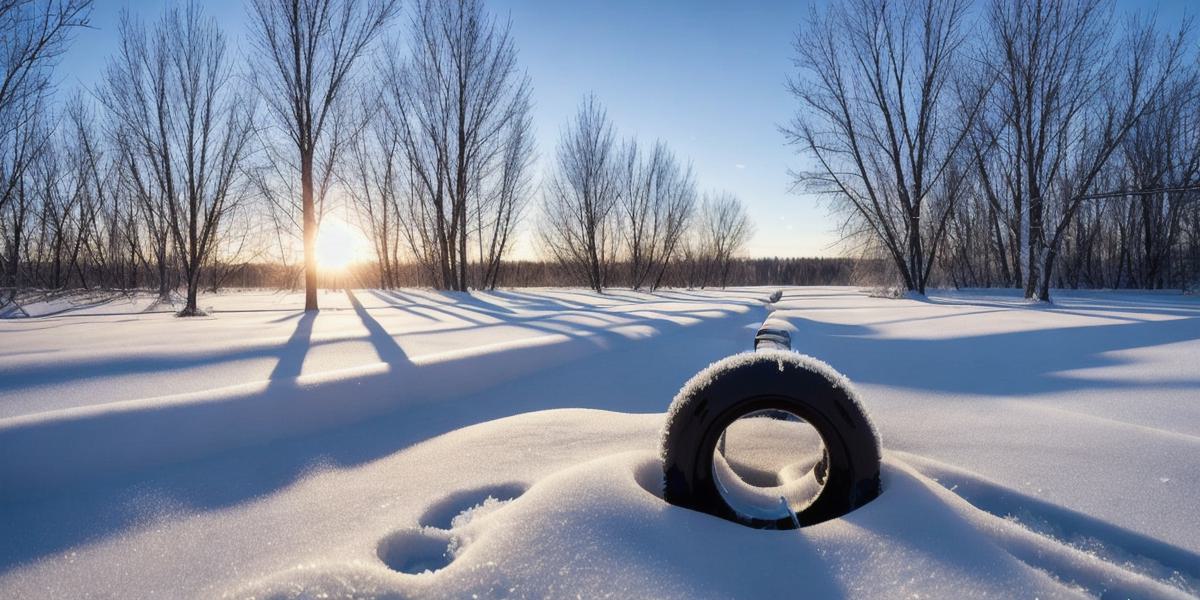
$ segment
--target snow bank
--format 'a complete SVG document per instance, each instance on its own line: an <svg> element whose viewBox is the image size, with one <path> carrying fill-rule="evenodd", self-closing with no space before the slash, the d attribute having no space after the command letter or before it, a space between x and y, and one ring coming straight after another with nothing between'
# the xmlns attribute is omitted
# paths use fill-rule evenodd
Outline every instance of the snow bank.
<svg viewBox="0 0 1200 600"><path fill-rule="evenodd" d="M0 592L13 596L145 595L151 590L176 597L285 598L346 597L655 597L700 598L811 596L881 598L944 597L1086 597L1187 598L1187 592L1030 530L1018 522L993 515L909 465L903 456L885 454L881 497L845 517L796 531L759 531L667 504L657 492L662 469L652 442L663 416L570 409L529 413L463 428L354 469L319 468L281 493L256 498L221 511L189 510L161 492L150 505L141 489L144 517L121 532L0 573Z"/></svg>
<svg viewBox="0 0 1200 600"><path fill-rule="evenodd" d="M1009 553L1022 533L1018 526L986 515L899 461L887 459L884 470L886 491L878 500L841 519L801 530L778 532L753 530L664 503L652 487L661 468L654 454L634 451L592 460L545 477L516 500L502 503L490 499L462 513L472 517L449 528L403 528L381 540L377 559L305 564L274 573L227 592L230 597L279 598L381 596L447 598L490 597L661 597L684 598L772 597L1076 597L1098 594L1145 598L1184 598L1180 591L1114 567L1045 538L1025 539L1020 558Z"/></svg>

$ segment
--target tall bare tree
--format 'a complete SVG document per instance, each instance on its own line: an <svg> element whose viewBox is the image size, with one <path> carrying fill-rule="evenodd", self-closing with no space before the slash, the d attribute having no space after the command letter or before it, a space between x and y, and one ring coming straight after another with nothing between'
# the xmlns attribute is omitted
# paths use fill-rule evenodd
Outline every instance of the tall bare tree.
<svg viewBox="0 0 1200 600"><path fill-rule="evenodd" d="M621 162L612 127L606 113L594 96L587 96L577 114L564 130L558 143L556 167L544 191L543 212L540 235L543 245L552 258L578 273L594 291L601 292L606 285L619 247L619 236L616 212L621 196Z"/></svg>
<svg viewBox="0 0 1200 600"><path fill-rule="evenodd" d="M35 192L29 172L30 166L39 161L50 146L50 138L53 132L49 117L39 104L26 99L20 107L9 107L9 116L16 114L19 124L2 131L3 137L0 141L0 196L7 200L0 202L0 241L4 242L0 250L0 271L4 276L0 284L12 288L9 295L0 295L0 303L11 300L16 295L16 289L23 281L20 275L22 257L28 255L30 229L38 208L38 196Z"/></svg>
<svg viewBox="0 0 1200 600"><path fill-rule="evenodd" d="M754 234L754 227L744 206L738 198L729 192L718 192L705 195L701 203L693 235L694 248L692 252L700 267L700 287L715 284L723 288L727 285L733 260L744 248Z"/></svg>
<svg viewBox="0 0 1200 600"><path fill-rule="evenodd" d="M67 47L73 30L88 25L92 0L0 0L0 157L4 161L0 169L0 211L13 197L15 184L20 178L32 155L21 150L26 147L20 131L28 132L30 122L39 119L44 111L44 101L53 88L52 70L58 58Z"/></svg>
<svg viewBox="0 0 1200 600"><path fill-rule="evenodd" d="M340 173L362 230L371 242L378 266L379 286L386 289L398 286L397 273L400 267L402 247L402 207L407 204L404 200L406 190L402 182L404 171L402 164L398 133L377 114L379 95L364 96L362 103L364 130L354 137L347 153L347 164Z"/></svg>
<svg viewBox="0 0 1200 600"><path fill-rule="evenodd" d="M34 191L40 198L39 225L42 245L40 260L46 261L48 271L42 279L42 284L53 289L62 289L71 286L72 275L78 267L78 259L85 211L80 206L85 200L83 192L79 154L81 139L58 129L55 146L42 154L32 167ZM86 288L86 282L81 278L75 280L75 285Z"/></svg>
<svg viewBox="0 0 1200 600"><path fill-rule="evenodd" d="M1154 105L1129 133L1114 160L1123 176L1114 188L1138 192L1115 200L1136 223L1138 242L1128 244L1132 257L1128 262L1134 284L1144 288L1163 288L1170 276L1172 253L1180 235L1183 215L1192 197L1181 189L1194 182L1200 182L1200 108L1200 87L1194 72L1176 81L1155 100Z"/></svg>
<svg viewBox="0 0 1200 600"><path fill-rule="evenodd" d="M382 62L379 79L387 82L383 95L384 117L396 133L402 156L409 203L404 230L415 256L425 262L437 287L466 291L470 282L470 253L475 250L478 267L477 286L494 287L502 255L511 245L512 234L528 191L533 152L528 77L519 70L516 51L508 27L487 13L479 0L418 0L413 9L406 52L397 45L388 53L392 60Z"/></svg>
<svg viewBox="0 0 1200 600"><path fill-rule="evenodd" d="M88 25L92 0L2 0L0 4L0 66L0 114L6 117L0 127L7 128L18 125L20 121L12 120L11 109L41 98L52 88L51 70L56 60L66 48L72 30Z"/></svg>
<svg viewBox="0 0 1200 600"><path fill-rule="evenodd" d="M135 132L123 127L117 127L110 138L119 162L118 176L123 194L127 195L132 205L127 223L127 234L135 238L130 240L131 251L137 252L140 261L148 271L156 272L159 302L170 303L172 289L170 276L172 265L170 227L168 220L169 212L163 186L158 184L152 166L145 165L143 147L136 139ZM154 264L150 266L147 252L153 258Z"/></svg>
<svg viewBox="0 0 1200 600"><path fill-rule="evenodd" d="M294 159L298 166L305 265L306 310L317 310L317 267L315 249L319 220L316 202L315 164L324 148L331 164L335 158L329 148L344 141L334 126L337 116L344 111L344 101L356 67L386 25L399 11L398 0L250 0L251 34L258 53L253 78L270 112L296 152Z"/></svg>
<svg viewBox="0 0 1200 600"><path fill-rule="evenodd" d="M196 305L202 271L216 250L220 229L244 195L241 162L246 158L253 126L251 103L236 91L231 58L226 52L225 39L214 19L204 15L199 5L194 2L167 10L149 36L141 24L126 15L121 22L121 50L109 65L101 97L112 118L115 138L129 140L130 169L148 177L149 196L160 200L152 209L165 212L165 221L187 288L186 304L180 316L201 314Z"/></svg>
<svg viewBox="0 0 1200 600"><path fill-rule="evenodd" d="M478 284L481 289L495 289L500 282L503 259L513 246L517 227L522 218L529 198L533 191L532 170L535 153L532 124L532 118L526 105L520 116L513 121L507 130L496 170L495 183L476 204L475 217L475 234L478 244L478 262L480 269Z"/></svg>
<svg viewBox="0 0 1200 600"><path fill-rule="evenodd" d="M111 243L114 236L111 220L115 200L115 169L103 145L91 104L77 94L67 103L65 135L70 141L67 146L67 155L72 172L73 192L78 198L78 206L76 237L72 251L72 267L79 276L79 284L86 289L90 283L100 286L111 286L113 282L111 277L113 265Z"/></svg>
<svg viewBox="0 0 1200 600"><path fill-rule="evenodd" d="M626 146L624 153L623 189L620 210L625 243L625 259L628 263L630 284L635 290L645 286L656 288L660 285L668 266L679 250L680 242L694 212L697 193L693 174L690 167L681 166L672 152L661 142L656 142L648 152L641 151L637 143L631 140Z"/></svg>
<svg viewBox="0 0 1200 600"><path fill-rule="evenodd" d="M997 80L995 108L1005 115L998 137L1011 164L1005 167L1012 177L1009 190L1023 237L1024 286L1026 297L1049 301L1054 264L1080 206L1094 188L1130 130L1157 104L1181 66L1188 25L1184 24L1177 34L1160 39L1152 24L1131 22L1121 39L1116 41L1111 24L1113 4L1107 0L1065 0L1057 3L1038 0L994 0L988 13L988 30L992 33L988 53Z"/></svg>
<svg viewBox="0 0 1200 600"><path fill-rule="evenodd" d="M816 161L812 170L795 174L797 185L827 194L849 212L856 232L878 238L907 288L924 294L959 186L942 186L962 152L963 142L983 99L978 85L965 85L956 77L967 32L968 0L848 0L818 13L815 9L796 42L797 60L801 75L790 82L790 89L801 105L796 118L783 130L789 141ZM932 198L941 191L950 195L935 203Z"/></svg>

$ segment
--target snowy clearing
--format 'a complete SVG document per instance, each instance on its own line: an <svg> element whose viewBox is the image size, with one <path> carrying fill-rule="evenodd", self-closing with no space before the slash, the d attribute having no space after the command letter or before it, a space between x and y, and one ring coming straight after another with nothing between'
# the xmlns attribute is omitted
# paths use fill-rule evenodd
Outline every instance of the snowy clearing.
<svg viewBox="0 0 1200 600"><path fill-rule="evenodd" d="M847 374L880 433L884 449L883 494L844 518L795 531L758 531L667 504L660 497L659 435L668 404L684 382L711 362L749 348L771 289L587 293L573 290L522 290L464 295L419 290L324 292L318 316L299 313L302 295L247 292L201 298L212 317L180 320L141 297L26 306L34 318L0 320L0 597L642 597L1194 597L1200 589L1200 300L1175 293L1059 292L1053 306L1033 305L1001 291L936 293L925 299L881 299L851 288L789 288L770 319L791 331L793 347Z"/></svg>

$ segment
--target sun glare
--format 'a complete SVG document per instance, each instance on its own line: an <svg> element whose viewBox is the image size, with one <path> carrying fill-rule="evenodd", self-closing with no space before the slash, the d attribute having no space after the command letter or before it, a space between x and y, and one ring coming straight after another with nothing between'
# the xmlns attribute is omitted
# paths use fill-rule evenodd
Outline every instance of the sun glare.
<svg viewBox="0 0 1200 600"><path fill-rule="evenodd" d="M342 220L332 217L327 217L322 220L316 243L316 253L318 265L324 270L343 270L351 264L362 259L367 242L360 232L348 225Z"/></svg>

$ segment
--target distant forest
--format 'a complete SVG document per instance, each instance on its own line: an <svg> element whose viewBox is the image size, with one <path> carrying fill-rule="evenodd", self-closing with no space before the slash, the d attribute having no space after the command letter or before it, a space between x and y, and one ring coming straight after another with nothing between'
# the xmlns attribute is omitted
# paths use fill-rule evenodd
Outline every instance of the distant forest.
<svg viewBox="0 0 1200 600"><path fill-rule="evenodd" d="M723 284L718 274L698 264L676 263L659 287L704 289L732 286L802 285L847 285L880 286L888 280L882 275L887 269L886 261L842 258L733 258ZM299 266L285 267L277 263L249 263L215 264L205 271L201 284L202 291L209 292L242 288L299 289L303 282ZM390 274L391 280L385 285L384 275L376 264L355 264L347 269L321 276L319 283L322 288L397 287L428 287L428 282L420 266L415 264L404 265ZM501 287L554 287L577 286L581 283L577 274L557 261L505 261L499 268ZM122 285L117 277L107 282L96 272L91 287L102 289L131 290L142 286ZM617 264L611 287L632 287L627 264ZM153 272L145 272L146 281L156 282ZM168 280L168 289L175 289L181 282Z"/></svg>

